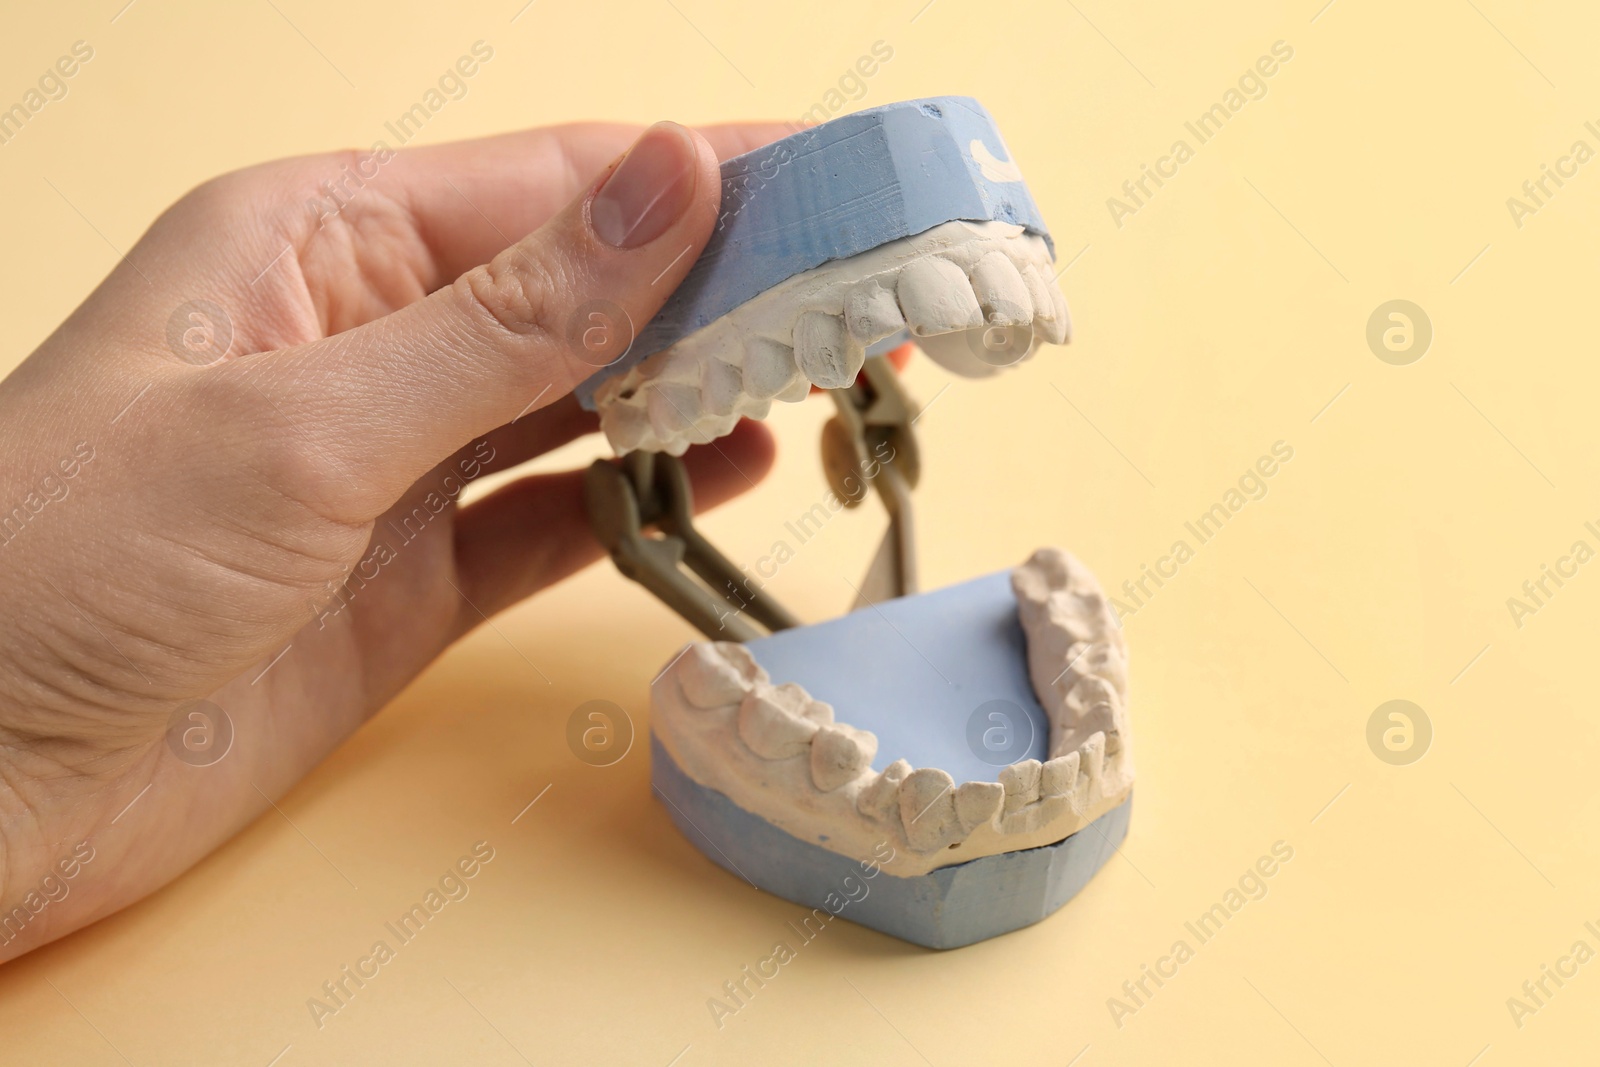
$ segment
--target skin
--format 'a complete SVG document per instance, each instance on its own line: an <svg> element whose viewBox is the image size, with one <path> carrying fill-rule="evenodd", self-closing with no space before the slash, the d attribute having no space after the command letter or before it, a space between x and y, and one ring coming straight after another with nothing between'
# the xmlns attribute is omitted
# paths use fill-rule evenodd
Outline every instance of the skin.
<svg viewBox="0 0 1600 1067"><path fill-rule="evenodd" d="M118 910L167 883L250 822L454 642L490 617L600 557L581 506L581 471L524 477L464 507L454 500L463 482L519 464L598 428L569 393L595 369L566 342L568 317L587 299L605 297L642 325L682 279L712 230L718 209L717 159L749 150L789 131L773 124L720 127L694 133L696 181L690 205L657 239L629 250L599 241L585 206L640 129L586 124L395 153L337 215L321 219L306 205L363 158L349 152L274 162L211 180L172 206L104 282L0 387L0 508L46 501L0 548L0 917L41 899L81 841L94 852L72 875L69 893L0 938L3 961ZM773 462L772 440L760 424L744 423L730 436L686 456L700 506L716 505L760 480ZM202 367L169 346L166 325L175 308L200 296L226 309L233 332L227 359ZM175 714L199 699L224 709L236 733L227 758L201 769L179 759L167 741ZM431 517L353 597L334 597L387 531L422 506Z"/></svg>

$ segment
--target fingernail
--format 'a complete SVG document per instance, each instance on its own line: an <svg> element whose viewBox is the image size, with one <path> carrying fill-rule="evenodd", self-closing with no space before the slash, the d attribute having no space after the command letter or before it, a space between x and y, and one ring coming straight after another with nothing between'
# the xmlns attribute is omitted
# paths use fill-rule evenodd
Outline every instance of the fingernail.
<svg viewBox="0 0 1600 1067"><path fill-rule="evenodd" d="M618 248L637 248L657 238L683 214L692 201L696 183L697 151L688 130L673 122L660 122L646 131L622 160L590 202L590 221L597 235L608 244Z"/></svg>

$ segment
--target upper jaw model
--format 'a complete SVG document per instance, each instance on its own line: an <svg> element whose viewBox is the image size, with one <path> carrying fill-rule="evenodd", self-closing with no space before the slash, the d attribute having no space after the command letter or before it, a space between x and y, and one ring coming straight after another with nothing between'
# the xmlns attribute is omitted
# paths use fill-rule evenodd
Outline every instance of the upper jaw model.
<svg viewBox="0 0 1600 1067"><path fill-rule="evenodd" d="M838 390L854 382L866 359L911 338L948 371L968 377L985 377L1027 359L1041 343L1064 344L1071 338L1067 305L1053 278L1053 248L1040 214L986 111L968 98L940 98L889 105L837 119L724 163L722 221L685 282L621 357L580 386L579 397L600 414L603 430L618 453L640 450L675 454L728 433L740 417L765 418L773 401L798 402L815 386Z"/></svg>

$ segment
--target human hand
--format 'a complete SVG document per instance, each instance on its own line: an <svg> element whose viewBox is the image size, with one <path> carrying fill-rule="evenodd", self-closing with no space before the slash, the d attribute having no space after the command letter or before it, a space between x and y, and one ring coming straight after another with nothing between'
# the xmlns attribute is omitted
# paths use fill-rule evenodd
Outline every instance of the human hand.
<svg viewBox="0 0 1600 1067"><path fill-rule="evenodd" d="M9 623L0 642L0 961L105 916L163 885L248 823L463 633L601 555L582 512L582 471L527 477L461 508L462 487L598 429L569 393L631 340L627 328L574 345L568 327L585 301L606 300L642 326L681 281L712 231L719 205L717 158L752 149L785 132L777 126L727 126L696 133L668 124L651 128L613 171L637 129L580 125L371 157L349 152L269 163L206 182L167 211L95 292L0 387L0 601ZM732 435L686 456L700 505L717 504L752 484L771 466L772 442L764 427L746 422ZM231 757L200 769L174 739L232 724Z"/></svg>

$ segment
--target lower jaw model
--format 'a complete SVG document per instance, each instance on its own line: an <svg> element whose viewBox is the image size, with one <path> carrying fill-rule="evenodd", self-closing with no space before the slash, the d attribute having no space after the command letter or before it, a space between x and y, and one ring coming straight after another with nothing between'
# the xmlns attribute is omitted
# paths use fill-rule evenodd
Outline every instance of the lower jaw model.
<svg viewBox="0 0 1600 1067"><path fill-rule="evenodd" d="M883 353L909 339L951 374L986 379L1071 336L1067 306L1054 281L1054 245L988 114L973 100L935 97L849 115L723 164L723 204L744 196L661 313L637 335L635 348L579 387L623 462L595 461L584 489L592 526L622 572L655 593L711 639L689 645L652 685L652 783L674 823L708 858L758 888L924 946L951 949L1038 922L1080 891L1127 835L1133 785L1125 644L1115 615L1089 569L1061 549L1041 549L1014 570L919 594L910 496L921 470L913 427L918 414ZM849 615L804 626L696 531L686 470L674 456L730 432L740 418L765 418L773 401L800 402L816 387L830 392L839 410L823 431L823 464L836 494L851 508L875 491L890 514L889 530Z"/></svg>
<svg viewBox="0 0 1600 1067"><path fill-rule="evenodd" d="M938 949L963 945L1037 922L1076 893L1125 837L1133 778L1126 691L1126 655L1120 629L1094 577L1066 552L1046 548L1010 573L883 606L914 605L923 612L947 598L977 630L961 634L966 653L939 657L940 668L917 662L912 612L882 622L871 611L751 643L704 642L689 646L652 688L653 781L679 828L718 864L776 894ZM1022 695L984 702L997 676L1021 668L1046 720L1041 756L989 767L983 737L991 731L1027 732L1034 722ZM905 678L941 670L950 684L924 685L914 709L862 688L861 667L763 647L794 635L821 649L851 650L864 667ZM864 723L884 724L908 744L905 726L945 739L974 739L956 771L913 763L884 745ZM793 677L808 673L851 695L859 715L850 723ZM843 642L826 632L847 622L852 631ZM1006 623L1021 623L1018 643Z"/></svg>

